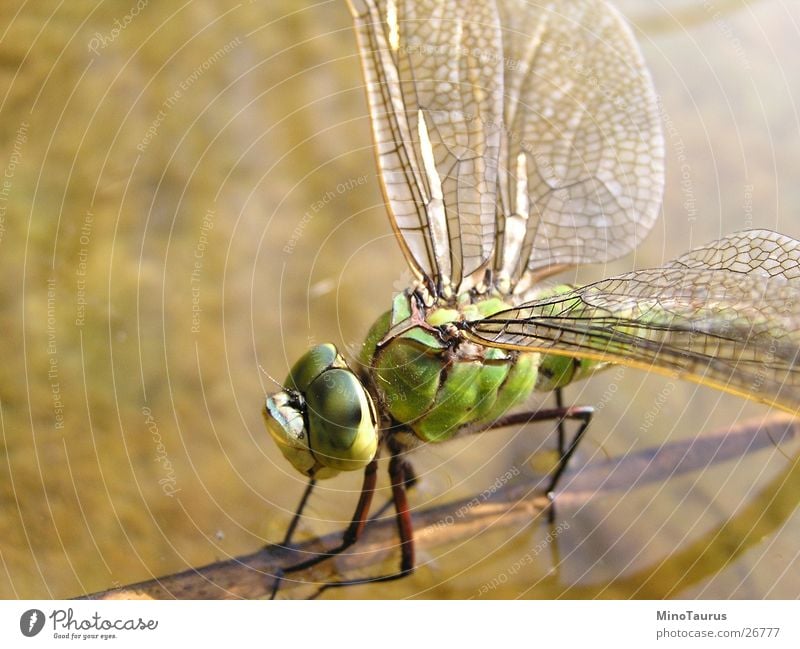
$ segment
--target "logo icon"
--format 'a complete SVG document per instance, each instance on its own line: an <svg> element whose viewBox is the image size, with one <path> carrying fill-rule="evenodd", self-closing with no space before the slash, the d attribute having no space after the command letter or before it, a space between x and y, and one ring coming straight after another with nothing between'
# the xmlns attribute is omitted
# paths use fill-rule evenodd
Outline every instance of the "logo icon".
<svg viewBox="0 0 800 649"><path fill-rule="evenodd" d="M31 637L35 636L43 629L45 621L45 615L41 610L35 609L29 609L22 614L20 618L20 629L23 635L27 637Z"/></svg>

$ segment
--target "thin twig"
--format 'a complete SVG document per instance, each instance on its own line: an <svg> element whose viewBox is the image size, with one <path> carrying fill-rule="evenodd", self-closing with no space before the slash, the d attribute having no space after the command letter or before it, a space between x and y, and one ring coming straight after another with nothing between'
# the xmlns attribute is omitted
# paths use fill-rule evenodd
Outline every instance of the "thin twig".
<svg viewBox="0 0 800 649"><path fill-rule="evenodd" d="M617 459L591 463L574 473L565 475L564 482L568 487L556 496L559 507L577 507L591 499L615 490L654 483L797 438L800 422L787 416L780 415L764 419L753 420L694 439L675 442ZM87 595L87 599L247 599L265 597L271 592L274 576L281 569L295 564L337 545L341 538L341 533L334 533L290 547L271 545L253 553L153 580ZM477 497L419 511L413 515L416 548L422 553L463 538L468 538L491 528L518 527L537 519L549 506L549 499L539 490L539 480L529 479L506 485L491 493L485 492ZM294 573L281 584L281 594L309 582L325 582L380 564L397 553L395 519L389 517L369 524L358 544L349 552L305 571Z"/></svg>

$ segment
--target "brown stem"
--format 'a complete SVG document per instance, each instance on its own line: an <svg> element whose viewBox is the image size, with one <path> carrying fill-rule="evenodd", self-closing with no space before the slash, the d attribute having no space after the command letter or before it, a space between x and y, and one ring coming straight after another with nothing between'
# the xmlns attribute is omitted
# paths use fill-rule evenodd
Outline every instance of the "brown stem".
<svg viewBox="0 0 800 649"><path fill-rule="evenodd" d="M780 415L765 419L753 420L694 439L671 443L617 459L592 463L564 477L565 489L557 495L559 511L578 506L590 499L618 489L660 482L676 475L747 454L798 437L800 422L787 416ZM295 547L268 546L254 553L160 578L87 595L85 599L220 599L259 598L269 595L277 569L295 565L313 553L323 552L341 543L341 532L303 542ZM423 553L442 545L478 534L490 528L501 528L529 524L548 508L550 501L537 487L539 480L529 479L508 484L491 493L415 512L413 518L415 545ZM399 553L396 525L393 516L368 524L353 552L323 562L306 570L294 573L280 585L282 594L309 581L323 582L344 577L383 562L393 553Z"/></svg>

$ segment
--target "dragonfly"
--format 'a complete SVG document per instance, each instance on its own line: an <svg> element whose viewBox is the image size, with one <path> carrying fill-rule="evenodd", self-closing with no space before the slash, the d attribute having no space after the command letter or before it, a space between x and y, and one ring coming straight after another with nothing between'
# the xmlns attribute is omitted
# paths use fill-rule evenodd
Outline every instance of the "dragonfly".
<svg viewBox="0 0 800 649"><path fill-rule="evenodd" d="M694 381L796 413L800 407L800 241L768 230L741 231L701 246L657 268L638 270L579 287L557 283L550 277L580 264L604 262L627 255L648 234L658 217L665 180L665 150L657 98L644 59L624 18L604 0L349 0L365 84L378 171L390 222L414 279L370 329L358 357L348 362L333 343L315 345L294 364L279 391L267 397L263 413L268 431L290 464L310 480L283 541L289 545L316 482L349 471L363 471L363 484L355 511L339 545L284 570L281 578L339 555L357 542L367 524L376 486L379 455L386 454L401 555L399 569L386 575L331 581L318 589L394 580L410 574L415 566L413 531L407 492L416 479L407 455L416 448L518 424L557 422L559 462L548 481L551 495L591 420L592 408L565 406L560 390L609 366L624 365ZM555 408L525 407L533 392L556 393ZM577 432L568 441L563 422L576 421Z"/></svg>

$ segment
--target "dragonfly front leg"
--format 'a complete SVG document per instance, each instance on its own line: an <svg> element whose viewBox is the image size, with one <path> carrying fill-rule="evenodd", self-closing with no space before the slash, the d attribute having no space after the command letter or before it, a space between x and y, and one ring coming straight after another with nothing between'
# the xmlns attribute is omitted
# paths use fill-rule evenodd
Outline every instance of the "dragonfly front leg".
<svg viewBox="0 0 800 649"><path fill-rule="evenodd" d="M290 546L292 538L302 516L303 512L312 492L316 485L316 478L310 478L299 504L295 511L291 522L288 528L282 544L285 547Z"/></svg>
<svg viewBox="0 0 800 649"><path fill-rule="evenodd" d="M339 554L357 542L367 522L367 518L374 494L377 480L377 458L371 461L364 470L364 477L360 497L350 524L344 534L340 545L326 552L322 553L307 560L284 569L276 576L270 599L275 598L285 575L310 568L330 558ZM314 481L312 480L306 490L288 532L284 545L286 545L293 532L303 508L312 489Z"/></svg>
<svg viewBox="0 0 800 649"><path fill-rule="evenodd" d="M316 485L316 479L311 477L305 489L288 528L281 545L284 547L290 546L294 534L301 518L306 505ZM274 582L270 599L274 599L281 585L285 571L279 568L274 577Z"/></svg>
<svg viewBox="0 0 800 649"><path fill-rule="evenodd" d="M415 472L411 464L406 460L404 460L405 484L406 491L414 487L418 480ZM370 517L369 522L370 523L381 519L388 509L394 505L394 498L392 497L383 504L374 515Z"/></svg>
<svg viewBox="0 0 800 649"><path fill-rule="evenodd" d="M391 574L338 581L323 584L310 599L314 599L330 588L342 587L391 581L403 578L414 572L415 558L413 532L413 526L408 503L406 490L409 483L415 480L415 476L407 474L411 466L401 457L399 449L392 449L392 455L389 466L389 471L392 488L392 501L395 507L397 525L401 551L401 562L399 571Z"/></svg>

